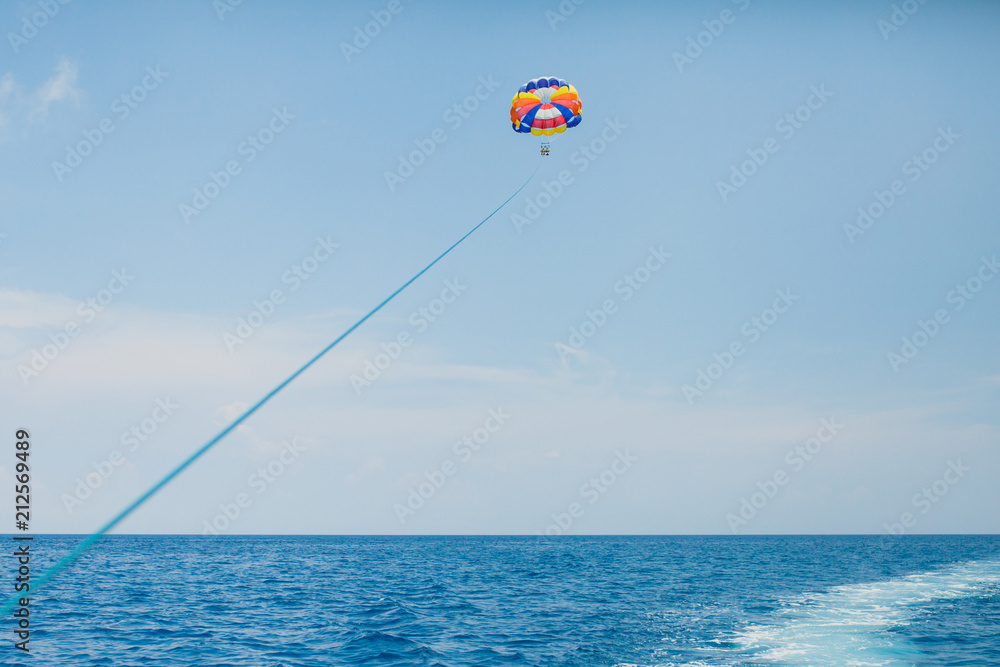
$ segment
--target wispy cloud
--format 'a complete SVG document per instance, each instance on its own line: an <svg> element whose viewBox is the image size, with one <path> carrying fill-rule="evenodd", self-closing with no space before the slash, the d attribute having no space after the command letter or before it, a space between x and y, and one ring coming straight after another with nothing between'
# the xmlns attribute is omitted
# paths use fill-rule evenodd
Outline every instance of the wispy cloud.
<svg viewBox="0 0 1000 667"><path fill-rule="evenodd" d="M44 117L48 112L49 107L52 103L64 101L72 101L75 105L79 104L81 92L77 86L78 70L77 64L63 57L56 67L56 74L42 85L32 96L29 117Z"/></svg>
<svg viewBox="0 0 1000 667"><path fill-rule="evenodd" d="M213 486L216 495L193 494L173 519L148 519L156 529L189 530L188 523L216 507L265 460L277 456L286 440L296 438L311 451L309 461L287 488L316 512L290 522L280 502L270 500L255 510L263 525L306 531L322 524L335 532L400 530L390 507L427 470L454 456L453 443L480 422L488 407L501 406L515 417L502 439L484 450L434 511L423 514L419 529L431 532L499 530L529 531L552 510L561 506L616 448L629 447L642 457L644 473L629 478L629 491L616 496L630 531L721 532L730 503L784 463L786 453L814 433L817 418L833 414L849 427L809 473L824 483L799 484L756 525L764 532L783 525L799 531L839 525L833 507L851 506L857 531L878 523L938 461L958 454L983 461L998 435L995 425L956 426L953 419L964 407L930 401L906 409L838 405L825 412L782 400L719 400L691 409L675 386L648 391L592 352L591 363L568 371L554 359L547 369L464 364L446 351L428 344L407 352L364 397L354 396L349 378L382 342L370 331L361 332L319 364L223 443L216 454L195 466L183 484ZM221 333L233 325L227 317L184 314L116 302L83 328L26 388L18 379L17 365L31 363L31 350L51 343L75 301L63 295L7 290L0 292L0 378L0 403L14 405L28 423L59 416L69 422L96 414L112 428L89 427L74 437L74 456L58 474L58 488L71 487L81 468L117 447L116 434L145 411L153 397L169 396L184 408L159 452L140 465L135 484L118 486L107 492L108 502L124 503L169 469L312 355L327 334L352 318L305 316L270 323L235 355L226 350ZM94 502L78 513L45 526L52 531L80 530L81 521L103 519L109 508ZM859 489L875 489L890 470L893 483L858 500ZM649 506L675 508L655 521L649 518ZM985 482L974 494L985 504L992 492ZM611 530L595 516L587 530ZM57 490L43 501L61 508ZM357 515L336 510L347 505L362 507Z"/></svg>
<svg viewBox="0 0 1000 667"><path fill-rule="evenodd" d="M29 125L43 121L48 115L51 105L68 102L79 105L83 93L78 84L78 63L64 57L57 64L53 75L33 90L26 89L16 78L12 72L5 73L0 79L0 129L24 129ZM0 140L7 138L5 133L0 136Z"/></svg>
<svg viewBox="0 0 1000 667"><path fill-rule="evenodd" d="M76 302L62 295L0 288L0 327L8 327L19 329L45 327L58 327L64 325L73 315Z"/></svg>

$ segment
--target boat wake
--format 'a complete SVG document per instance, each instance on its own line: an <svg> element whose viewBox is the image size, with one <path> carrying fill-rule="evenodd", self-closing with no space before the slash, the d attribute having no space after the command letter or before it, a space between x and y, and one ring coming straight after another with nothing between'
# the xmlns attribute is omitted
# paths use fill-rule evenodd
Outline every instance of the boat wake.
<svg viewBox="0 0 1000 667"><path fill-rule="evenodd" d="M804 595L785 601L776 615L780 617L780 623L749 626L735 637L735 643L752 655L754 663L789 665L873 667L907 667L914 665L921 653L898 632L919 615L934 611L926 604L939 600L975 597L990 594L1000 583L1000 560L966 562L943 570L914 574L885 581L839 586L822 593Z"/></svg>

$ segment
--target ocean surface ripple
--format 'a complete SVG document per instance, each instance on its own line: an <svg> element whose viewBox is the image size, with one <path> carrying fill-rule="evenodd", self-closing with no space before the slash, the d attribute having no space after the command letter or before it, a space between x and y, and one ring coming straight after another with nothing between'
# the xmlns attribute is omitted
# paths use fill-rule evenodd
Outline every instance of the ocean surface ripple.
<svg viewBox="0 0 1000 667"><path fill-rule="evenodd" d="M881 666L1000 666L1000 536L632 537L542 537L109 536L31 599L31 655L19 663L5 659L20 652L4 647L5 664L72 666L100 665L419 666L541 665L557 667L833 665ZM33 574L70 550L82 537L40 535L33 542ZM13 623L7 618L7 641L13 645Z"/></svg>

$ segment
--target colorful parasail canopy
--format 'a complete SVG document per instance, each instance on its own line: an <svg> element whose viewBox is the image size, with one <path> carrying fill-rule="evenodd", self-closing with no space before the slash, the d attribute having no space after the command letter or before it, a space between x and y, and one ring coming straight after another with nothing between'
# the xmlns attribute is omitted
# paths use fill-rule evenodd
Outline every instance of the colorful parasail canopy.
<svg viewBox="0 0 1000 667"><path fill-rule="evenodd" d="M522 86L512 100L511 117L513 129L518 132L536 135L551 135L562 132L579 124L582 120L581 109L582 105L576 89L564 80L553 77L543 77L529 81Z"/></svg>

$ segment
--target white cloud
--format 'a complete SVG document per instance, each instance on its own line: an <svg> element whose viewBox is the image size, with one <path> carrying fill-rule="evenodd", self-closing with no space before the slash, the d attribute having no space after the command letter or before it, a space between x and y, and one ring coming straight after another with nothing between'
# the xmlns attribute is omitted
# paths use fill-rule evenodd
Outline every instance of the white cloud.
<svg viewBox="0 0 1000 667"><path fill-rule="evenodd" d="M0 78L0 128L7 126L7 111L10 98L16 92L16 85L12 74L8 73Z"/></svg>
<svg viewBox="0 0 1000 667"><path fill-rule="evenodd" d="M31 107L29 113L29 118L44 117L48 112L49 107L53 102L71 101L78 106L81 93L80 89L76 86L78 71L77 64L63 57L57 65L55 75L41 86L32 96Z"/></svg>
<svg viewBox="0 0 1000 667"><path fill-rule="evenodd" d="M78 106L83 92L77 85L78 75L78 66L76 62L64 57L56 64L54 75L32 91L27 91L23 85L19 83L12 72L5 73L0 79L0 129L11 129L12 124L26 126L43 121L47 116L52 105L59 103L70 102ZM0 134L0 141L7 137Z"/></svg>
<svg viewBox="0 0 1000 667"><path fill-rule="evenodd" d="M76 302L64 296L0 288L0 327L10 327L19 329L41 327L60 327L73 317Z"/></svg>
<svg viewBox="0 0 1000 667"><path fill-rule="evenodd" d="M985 468L991 459L973 456L997 439L995 426L959 427L949 422L952 406L930 403L902 409L842 405L821 416L814 408L735 393L691 408L675 388L634 386L595 354L583 368L513 369L461 363L446 351L424 345L409 350L359 398L348 380L382 342L362 329L303 376L194 467L128 529L192 531L246 486L247 477L293 437L309 447L302 464L294 466L239 530L264 531L396 532L401 529L391 508L425 472L454 457L452 443L479 426L490 408L504 407L512 419L411 526L418 532L530 531L545 525L548 516L576 497L579 485L603 469L617 449L630 448L642 461L615 492L580 528L586 531L687 532L726 531L723 518L758 481L787 466L784 454L816 431L819 418L833 415L846 428L753 528L816 530L840 526L842 513L853 531L875 528L954 455ZM268 322L231 355L221 336L235 324L227 318L190 315L114 303L75 338L27 388L19 380L15 367L62 325L71 299L58 295L5 289L0 295L1 328L13 353L0 366L0 399L26 423L42 424L65 458L45 473L57 495L44 500L57 509L44 529L65 532L99 524L115 507L131 500L310 357L354 318L308 316ZM57 496L94 462L107 458L123 429L147 414L154 398L168 396L184 407L163 432L130 459L136 474L116 476L101 497L68 518ZM993 502L996 495L985 476L962 486L979 503ZM868 499L860 492L891 472L892 481ZM312 508L288 524L289 507ZM830 490L797 497L820 484Z"/></svg>

